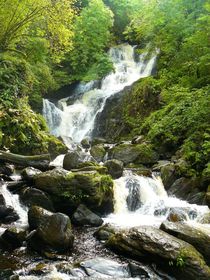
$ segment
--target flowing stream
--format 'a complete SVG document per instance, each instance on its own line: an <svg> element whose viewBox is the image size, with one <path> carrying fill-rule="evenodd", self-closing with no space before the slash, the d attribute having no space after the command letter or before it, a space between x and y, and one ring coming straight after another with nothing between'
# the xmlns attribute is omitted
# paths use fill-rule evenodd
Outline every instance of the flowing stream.
<svg viewBox="0 0 210 280"><path fill-rule="evenodd" d="M75 143L79 143L84 138L90 136L95 124L95 120L98 113L102 111L108 98L114 94L119 92L139 79L150 75L155 63L156 57L154 56L147 60L145 53L136 60L135 48L128 45L122 45L110 49L109 54L114 66L115 71L110 74L102 80L100 84L92 82L85 84L80 84L74 92L74 100L67 98L59 100L58 106L45 99L43 102L43 114L46 119L51 132L57 136L61 136L70 149L74 149ZM182 213L187 222L209 233L210 229L209 225L203 225L199 224L201 217L210 211L207 206L199 206L194 204L190 204L174 197L169 197L166 192L160 178L154 174L151 178L136 175L130 170L125 170L122 177L114 181L114 186L115 212L104 218L104 223L109 223L122 228L126 228L143 225L151 225L157 228L166 219L172 209ZM1 192L5 199L6 205L13 207L20 217L18 221L13 224L19 227L27 227L27 212L25 208L20 205L18 195L12 195L4 184L1 188ZM20 279L50 279L82 279L79 277L70 277L68 274L59 272L56 267L50 261L48 269L51 272L43 276L28 276L20 271ZM95 258L93 249L95 245L92 234L85 236L87 244L80 253L81 255L90 252ZM64 155L60 155L54 162L53 165L58 166L62 166ZM100 276L99 279L114 279L113 276L108 277ZM103 257L101 246L96 253ZM151 276L151 279L163 279L156 276ZM78 242L78 246L80 246L83 231Z"/></svg>

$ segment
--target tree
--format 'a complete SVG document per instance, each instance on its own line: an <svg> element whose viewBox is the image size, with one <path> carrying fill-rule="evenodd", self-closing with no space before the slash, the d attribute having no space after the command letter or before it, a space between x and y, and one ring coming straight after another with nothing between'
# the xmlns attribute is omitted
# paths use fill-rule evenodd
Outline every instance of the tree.
<svg viewBox="0 0 210 280"><path fill-rule="evenodd" d="M74 12L71 6L72 0L59 0L54 1L50 0L21 0L23 1L15 0L0 0L0 19L1 23L0 38L0 52L11 51L25 54L25 48L27 49L27 42L33 43L33 38L36 44L37 38L41 38L43 43L45 43L53 59L60 60L64 53L71 49L71 40L73 35L72 28L72 21L74 16Z"/></svg>
<svg viewBox="0 0 210 280"><path fill-rule="evenodd" d="M105 6L102 0L91 0L88 5L88 6L83 9L81 13L77 18L75 24L73 44L74 49L70 54L71 65L76 74L85 75L92 66L96 63L102 60L104 64L104 57L106 57L104 51L108 46L111 36L110 30L113 24L113 15L109 8ZM107 64L109 62L105 59Z"/></svg>

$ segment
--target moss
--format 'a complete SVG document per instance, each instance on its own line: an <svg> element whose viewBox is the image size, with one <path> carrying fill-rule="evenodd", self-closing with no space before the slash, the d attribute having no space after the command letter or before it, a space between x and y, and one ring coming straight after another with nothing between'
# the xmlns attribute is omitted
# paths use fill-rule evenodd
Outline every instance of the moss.
<svg viewBox="0 0 210 280"><path fill-rule="evenodd" d="M8 148L12 152L22 154L29 154L29 155L45 153L52 152L57 155L62 152L66 151L66 147L63 143L53 136L49 134L47 129L46 124L42 116L34 113L28 105L28 101L27 98L22 98L17 100L15 104L9 108L3 105L0 105L0 129L1 133L0 142L0 148Z"/></svg>

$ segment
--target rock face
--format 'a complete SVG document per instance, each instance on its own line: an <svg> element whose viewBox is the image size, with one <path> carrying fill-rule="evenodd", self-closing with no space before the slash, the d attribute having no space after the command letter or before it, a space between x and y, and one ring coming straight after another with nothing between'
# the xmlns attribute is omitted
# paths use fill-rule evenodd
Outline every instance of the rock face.
<svg viewBox="0 0 210 280"><path fill-rule="evenodd" d="M86 207L85 205L81 204L77 209L73 215L72 218L73 222L78 225L85 225L96 226L100 226L103 224L103 220L97 215L95 214Z"/></svg>
<svg viewBox="0 0 210 280"><path fill-rule="evenodd" d="M29 213L29 224L31 228L35 228L35 230L30 233L27 239L27 243L29 247L36 251L41 252L45 251L62 252L60 253L70 250L73 246L74 237L72 233L71 224L69 217L61 213L52 213L39 207L33 206Z"/></svg>
<svg viewBox="0 0 210 280"><path fill-rule="evenodd" d="M72 214L75 210L81 203L86 205L89 208L94 211L98 211L102 213L107 213L113 210L113 181L109 175L102 175L95 171L75 172L69 172L61 168L56 168L56 169L42 173L36 177L35 184L37 188L49 194L52 200L57 211Z"/></svg>
<svg viewBox="0 0 210 280"><path fill-rule="evenodd" d="M206 244L210 244L210 235L198 229L192 227L187 224L183 223L177 223L165 222L163 223L162 223L160 228L164 231L172 235L189 243L193 245L205 258L207 262L210 262L210 247Z"/></svg>
<svg viewBox="0 0 210 280"><path fill-rule="evenodd" d="M107 245L117 251L136 258L142 259L146 259L154 260L164 267L166 269L171 269L178 279L182 280L187 279L201 279L206 280L210 278L210 269L206 264L201 254L191 245L186 242L181 240L166 233L161 230L151 227L147 226L143 226L140 228L134 228L127 231L123 231L115 234L107 241Z"/></svg>
<svg viewBox="0 0 210 280"><path fill-rule="evenodd" d="M116 159L111 159L113 160L109 160L104 163L104 166L107 167L108 171L109 174L111 175L113 179L117 179L121 177L123 173L123 162Z"/></svg>
<svg viewBox="0 0 210 280"><path fill-rule="evenodd" d="M109 150L109 154L108 155L109 159L116 159L121 161L125 164L133 163L140 164L145 164L145 165L154 163L158 160L158 156L154 150L153 150L151 145L146 143L133 145L132 144L128 144L124 143L126 144L121 144L116 146Z"/></svg>

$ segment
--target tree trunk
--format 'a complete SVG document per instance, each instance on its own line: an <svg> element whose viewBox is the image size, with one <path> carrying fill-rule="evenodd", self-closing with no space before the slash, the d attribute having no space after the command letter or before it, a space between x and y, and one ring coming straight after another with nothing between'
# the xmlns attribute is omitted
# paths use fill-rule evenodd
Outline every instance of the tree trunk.
<svg viewBox="0 0 210 280"><path fill-rule="evenodd" d="M45 170L49 168L50 159L50 155L48 154L37 155L31 156L25 156L17 154L10 153L2 151L0 151L0 161L13 163L24 167L28 167L29 166L43 170Z"/></svg>

